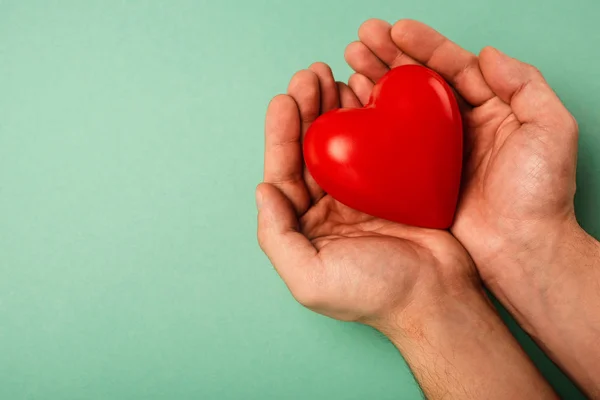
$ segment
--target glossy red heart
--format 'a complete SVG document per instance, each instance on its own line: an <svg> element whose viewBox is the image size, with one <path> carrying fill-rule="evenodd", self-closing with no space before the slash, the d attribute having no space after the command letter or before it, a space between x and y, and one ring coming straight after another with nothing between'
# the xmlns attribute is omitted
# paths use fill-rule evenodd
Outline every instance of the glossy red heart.
<svg viewBox="0 0 600 400"><path fill-rule="evenodd" d="M303 147L305 161L310 172L318 184L331 196L347 206L374 216L405 224L423 227L445 229L451 225L457 202L461 177L462 155L462 122L457 102L451 89L444 79L430 69L415 64L394 68L378 81L373 90L368 104L359 109L339 109L323 114L311 125L306 134Z"/></svg>

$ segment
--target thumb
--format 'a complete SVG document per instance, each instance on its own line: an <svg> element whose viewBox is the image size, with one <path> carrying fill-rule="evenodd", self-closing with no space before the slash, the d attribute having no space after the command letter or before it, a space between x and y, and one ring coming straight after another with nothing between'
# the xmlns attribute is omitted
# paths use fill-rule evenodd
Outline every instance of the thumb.
<svg viewBox="0 0 600 400"><path fill-rule="evenodd" d="M310 277L314 276L318 263L317 251L310 241L298 230L298 220L293 205L281 191L271 184L262 183L257 187L256 194L258 213L258 239L260 246L268 257L279 274L297 299L301 292L306 292L305 288L310 287Z"/></svg>
<svg viewBox="0 0 600 400"><path fill-rule="evenodd" d="M554 130L577 133L577 126L575 120L543 77L539 70L532 66L510 57L496 49L491 47L486 47L480 52L479 59L480 68L485 79L490 87L498 97L511 106L512 110L519 121L524 124L529 123Z"/></svg>

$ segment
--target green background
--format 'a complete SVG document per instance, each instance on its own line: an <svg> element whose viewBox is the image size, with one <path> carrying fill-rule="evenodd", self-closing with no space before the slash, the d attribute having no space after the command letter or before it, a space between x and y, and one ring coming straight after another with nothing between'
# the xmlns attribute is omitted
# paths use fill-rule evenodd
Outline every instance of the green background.
<svg viewBox="0 0 600 400"><path fill-rule="evenodd" d="M343 59L344 46L355 39L359 23L372 16L392 21L406 17L423 20L474 52L489 44L539 67L577 118L581 128L577 212L585 228L599 237L600 152L600 58L599 1L497 0L195 1L0 1L0 399L417 399L421 393L398 353L381 335L363 326L337 322L312 313L297 305L256 245L254 190L262 175L263 117L269 98L284 91L291 74L317 60L329 62L339 79L346 79L350 72ZM581 395L512 323L512 327L549 380L563 396L576 400Z"/></svg>

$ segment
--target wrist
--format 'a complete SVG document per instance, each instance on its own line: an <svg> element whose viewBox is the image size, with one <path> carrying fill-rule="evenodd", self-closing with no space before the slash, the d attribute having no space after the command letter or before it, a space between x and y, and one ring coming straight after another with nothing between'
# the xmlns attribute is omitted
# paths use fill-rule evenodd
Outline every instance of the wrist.
<svg viewBox="0 0 600 400"><path fill-rule="evenodd" d="M597 317L597 310L600 305L600 294L597 289L600 279L600 244L580 227L573 216L572 220L558 227L548 228L545 239L541 234L536 238L536 245L529 248L511 249L511 256L505 258L492 266L494 271L485 274L484 279L487 285L523 327L561 367L565 369L591 396L600 396L600 386L593 372L600 356L600 321Z"/></svg>
<svg viewBox="0 0 600 400"><path fill-rule="evenodd" d="M475 248L477 266L483 281L488 285L507 278L520 279L525 275L535 274L540 269L540 265L545 265L558 258L563 250L565 243L571 243L573 237L578 235L581 230L574 217L557 220L543 220L521 224L518 229L512 229L510 233L494 239L480 246L486 250L483 254Z"/></svg>
<svg viewBox="0 0 600 400"><path fill-rule="evenodd" d="M490 321L495 321L495 311L482 288L473 288L460 291L459 295L444 294L419 301L414 301L400 311L393 313L384 321L375 327L387 336L402 352L420 342L432 344L440 336L446 336L456 330L465 330L483 334L492 328Z"/></svg>
<svg viewBox="0 0 600 400"><path fill-rule="evenodd" d="M422 268L419 273L419 279L417 283L410 291L410 295L401 302L396 304L375 319L363 322L382 332L394 342L405 339L410 339L412 335L420 336L422 330L428 330L430 324L434 321L452 320L455 314L459 316L466 310L473 311L472 305L493 307L488 299L474 265L468 257L465 261L469 265L439 265L434 268Z"/></svg>
<svg viewBox="0 0 600 400"><path fill-rule="evenodd" d="M588 268L584 259L589 258L598 243L580 227L574 216L563 221L540 222L535 228L529 228L503 240L501 245L492 256L477 265L484 283L515 317L524 329L534 336L537 334L534 319L542 318L548 311L547 307L548 297L558 292L560 281L566 277L582 280L586 279L583 275L593 273L593 269Z"/></svg>
<svg viewBox="0 0 600 400"><path fill-rule="evenodd" d="M378 328L390 339L404 357L420 384L427 398L498 399L555 398L553 393L503 323L482 288L474 288L457 296L445 296L426 304L414 302Z"/></svg>
<svg viewBox="0 0 600 400"><path fill-rule="evenodd" d="M493 290L496 295L502 295L502 288L509 285L523 286L533 284L543 284L544 278L556 273L563 273L568 270L573 270L574 274L581 263L570 262L574 257L578 260L596 251L597 241L584 231L573 216L564 220L542 221L522 229L497 241L493 249L488 251L489 255L477 260L477 267L484 283ZM500 289L500 293L496 293L496 289Z"/></svg>
<svg viewBox="0 0 600 400"><path fill-rule="evenodd" d="M478 268L483 281L494 293L501 300L507 299L510 307L511 292L525 293L521 288L527 288L527 292L547 292L560 276L571 275L581 277L592 274L600 273L600 266L594 265L600 256L600 244L580 227L574 216L563 221L554 221L540 224L525 235L516 235L518 239L507 237L495 254L478 264Z"/></svg>

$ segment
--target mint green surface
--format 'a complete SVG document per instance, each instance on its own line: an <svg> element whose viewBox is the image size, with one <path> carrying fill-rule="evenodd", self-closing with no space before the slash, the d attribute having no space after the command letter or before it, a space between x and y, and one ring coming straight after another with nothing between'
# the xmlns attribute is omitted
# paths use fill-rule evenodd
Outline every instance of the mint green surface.
<svg viewBox="0 0 600 400"><path fill-rule="evenodd" d="M580 122L581 132L577 208L582 224L596 236L600 236L600 133L600 56L599 1L493 0L195 1L0 1L0 399L417 399L422 396L405 363L384 337L363 326L337 322L314 314L297 305L256 245L254 189L262 174L264 112L270 97L285 90L290 75L318 60L330 63L340 80L351 73L343 59L344 46L356 38L358 24L371 16L393 21L407 16L425 21L474 52L488 43L539 67ZM512 323L512 327L558 392L570 399L582 398L571 384Z"/></svg>

